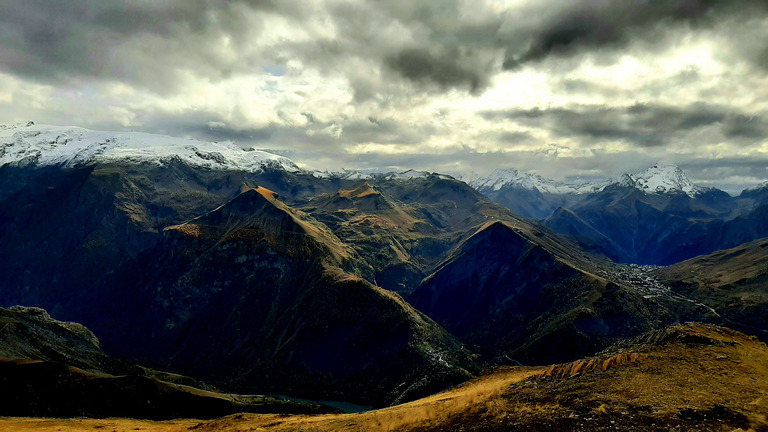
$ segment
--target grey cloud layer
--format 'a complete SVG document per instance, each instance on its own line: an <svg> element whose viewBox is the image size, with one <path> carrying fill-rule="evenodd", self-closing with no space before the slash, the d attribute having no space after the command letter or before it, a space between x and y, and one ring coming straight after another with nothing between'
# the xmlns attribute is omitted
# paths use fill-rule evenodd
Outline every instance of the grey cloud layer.
<svg viewBox="0 0 768 432"><path fill-rule="evenodd" d="M576 106L568 108L559 108L520 110L487 111L479 114L486 119L507 119L522 125L540 128L561 136L567 136L597 140L621 140L642 147L653 147L666 145L676 138L685 138L690 132L700 128L713 127L727 138L741 140L747 143L768 136L768 122L764 116L741 112L727 107L709 105L704 103L696 103L686 107L677 107L654 104L636 104L624 107L586 106Z"/></svg>
<svg viewBox="0 0 768 432"><path fill-rule="evenodd" d="M58 101L1 88L4 73L21 82L52 86L55 95L99 90L98 83L124 83L130 104L120 96L100 95L100 103L123 115L121 120L102 118L82 126L133 127L152 132L214 140L233 140L245 146L292 148L298 157L322 163L350 163L349 167L405 167L453 170L475 164L483 172L497 167L549 165L564 173L588 172L646 152L655 156L674 146L707 138L737 149L755 149L768 138L768 114L750 106L747 92L731 95L732 89L702 83L742 72L760 78L768 66L768 13L767 0L545 0L524 2L521 7L502 9L490 2L457 0L422 1L180 0L155 1L49 0L0 0L0 115L23 105L42 122ZM720 72L694 68L668 76L649 77L639 86L619 86L572 70L616 64L626 55L643 64L690 41L710 44L720 64L734 65L733 71ZM547 75L557 102L520 102L516 93L492 95L504 108L490 110L477 105L478 99L500 90L499 81L524 79L525 73ZM565 138L588 150L613 141L631 144L638 153L615 156L595 153L593 161L570 159L573 170L551 163ZM178 102L194 95L198 84L231 83L232 107ZM765 178L762 158L747 175ZM762 81L756 78L752 101L759 101ZM742 160L724 150L718 160ZM678 100L666 96L696 87ZM705 168L688 158L687 164L703 174ZM439 109L455 110L443 123ZM263 92L251 98L237 98L249 92ZM86 95L78 96L85 105L92 100ZM57 107L57 120L68 113ZM166 104L145 101L173 99ZM274 94L262 89L274 85ZM377 147L392 151L375 153Z"/></svg>
<svg viewBox="0 0 768 432"><path fill-rule="evenodd" d="M583 0L568 2L550 0L537 2L519 10L498 12L479 2L473 4L452 0L429 2L397 1L340 2L314 3L312 8L295 1L217 0L179 0L164 2L106 2L98 0L73 0L65 2L50 0L3 0L0 18L0 67L11 73L44 81L85 78L126 80L160 90L168 89L180 71L187 70L214 80L261 66L260 62L286 60L286 56L297 56L313 67L323 67L329 73L338 72L340 63L353 56L376 62L385 74L405 79L417 86L444 90L452 87L478 93L501 67L511 68L552 56L569 56L581 51L626 45L634 38L649 38L656 26L690 22L703 28L727 16L768 13L768 2L740 0ZM260 35L271 32L267 20L271 14L287 18L299 29L321 12L329 15L340 37L330 40L322 38L296 44L287 42L251 52L248 45ZM241 56L234 59L221 55L221 39L225 37ZM766 46L748 50L758 64L766 64ZM393 41L387 28L396 25L407 34L402 41ZM472 19L466 18L468 7L473 13Z"/></svg>
<svg viewBox="0 0 768 432"><path fill-rule="evenodd" d="M531 35L531 42L527 49L521 53L518 46L509 46L504 61L504 69L511 69L532 61L539 61L551 56L561 57L574 55L584 51L593 51L605 48L617 48L626 46L634 39L652 40L657 37L660 29L666 26L687 26L695 28L707 28L721 20L736 16L742 21L753 14L765 15L768 10L768 3L758 0L637 0L618 1L598 0L582 0L567 3L564 9L544 19ZM759 57L751 60L761 62Z"/></svg>
<svg viewBox="0 0 768 432"><path fill-rule="evenodd" d="M17 75L45 82L87 79L125 81L161 91L172 85L180 70L193 70L197 75L221 78L248 64L248 59L240 59L236 62L221 57L218 43L221 37L227 37L234 45L246 43L249 38L263 30L263 24L258 21L247 21L243 11L269 12L276 8L269 1L234 1L176 0L157 2L143 2L83 0L60 1L52 0L3 0L0 16L0 52L3 58L0 68Z"/></svg>

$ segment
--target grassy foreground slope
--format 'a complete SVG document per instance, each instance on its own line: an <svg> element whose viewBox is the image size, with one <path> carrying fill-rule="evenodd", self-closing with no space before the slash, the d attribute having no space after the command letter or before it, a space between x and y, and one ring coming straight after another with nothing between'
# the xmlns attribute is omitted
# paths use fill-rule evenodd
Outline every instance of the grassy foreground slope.
<svg viewBox="0 0 768 432"><path fill-rule="evenodd" d="M722 327L698 324L672 326L615 346L593 358L546 367L520 367L497 370L450 390L406 404L360 414L305 416L238 414L209 421L192 421L150 422L121 419L83 420L0 419L0 430L28 431L131 430L175 431L191 430L200 431L358 431L362 430L433 431L609 431L768 431L768 347L757 339Z"/></svg>

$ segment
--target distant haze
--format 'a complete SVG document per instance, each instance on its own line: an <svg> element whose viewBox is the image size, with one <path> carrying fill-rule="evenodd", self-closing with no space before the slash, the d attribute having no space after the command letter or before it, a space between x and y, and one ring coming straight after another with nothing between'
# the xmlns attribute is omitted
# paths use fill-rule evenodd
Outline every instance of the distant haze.
<svg viewBox="0 0 768 432"><path fill-rule="evenodd" d="M642 170L656 162L677 163L697 185L718 187L732 193L768 180L768 2L737 0L606 0L364 1L236 0L100 1L0 0L0 125L25 121L109 130L133 130L216 141L231 140L243 147L264 148L287 155L304 168L403 170L411 168L456 174L474 171L482 176L497 168L514 168L561 180L605 178Z"/></svg>

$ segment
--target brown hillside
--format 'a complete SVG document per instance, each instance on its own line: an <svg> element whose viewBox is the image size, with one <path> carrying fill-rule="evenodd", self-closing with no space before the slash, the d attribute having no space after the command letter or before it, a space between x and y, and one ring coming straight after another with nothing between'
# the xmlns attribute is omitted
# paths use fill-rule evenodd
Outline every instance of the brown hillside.
<svg viewBox="0 0 768 432"><path fill-rule="evenodd" d="M521 367L500 369L444 392L406 404L360 414L308 416L287 416L240 414L206 422L142 422L118 419L100 420L80 420L0 419L0 429L24 431L134 430L181 431L299 431L652 431L768 431L768 347L754 338L723 327L699 324L670 326L616 346L595 358L555 367ZM583 367L574 375L574 365L591 363L602 367Z"/></svg>
<svg viewBox="0 0 768 432"><path fill-rule="evenodd" d="M732 248L701 256L655 271L654 276L671 287L674 291L687 296L708 306L718 313L723 324L741 331L759 336L763 341L768 340L768 237Z"/></svg>

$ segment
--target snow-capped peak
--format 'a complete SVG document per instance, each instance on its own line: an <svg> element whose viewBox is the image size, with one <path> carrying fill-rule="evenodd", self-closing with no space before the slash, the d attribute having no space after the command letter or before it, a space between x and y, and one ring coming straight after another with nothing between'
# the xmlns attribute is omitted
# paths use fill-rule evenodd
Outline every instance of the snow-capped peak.
<svg viewBox="0 0 768 432"><path fill-rule="evenodd" d="M635 187L647 193L667 193L682 192L692 197L704 191L705 189L694 184L678 166L673 164L664 164L658 163L640 173L628 174L624 174L616 183L622 186Z"/></svg>
<svg viewBox="0 0 768 432"><path fill-rule="evenodd" d="M148 163L162 166L174 160L180 160L192 166L223 170L236 170L259 172L268 166L294 172L301 169L288 158L257 150L245 150L230 142L206 142L138 132L117 132L95 131L77 127L64 127L29 123L0 128L0 165L39 166L52 165L73 166L100 163Z"/></svg>
<svg viewBox="0 0 768 432"><path fill-rule="evenodd" d="M536 174L522 172L516 169L509 168L507 169L496 169L488 177L479 177L473 173L460 178L476 189L481 190L490 190L497 191L504 187L511 187L521 189L536 190L542 193L559 194L579 194L599 191L604 187L603 183L584 182L580 183L569 183L561 182L546 178Z"/></svg>
<svg viewBox="0 0 768 432"><path fill-rule="evenodd" d="M409 180L427 178L431 176L436 176L442 179L453 179L453 177L443 174L435 173L431 173L427 171L418 171L413 169L409 169L409 170L401 172L391 172L386 174L386 180Z"/></svg>
<svg viewBox="0 0 768 432"><path fill-rule="evenodd" d="M768 181L765 181L753 187L745 189L745 193L747 191L756 191L764 189L768 189Z"/></svg>
<svg viewBox="0 0 768 432"><path fill-rule="evenodd" d="M348 170L342 168L342 171L315 170L311 172L314 177L326 179L331 178L336 178L344 180L368 180L374 177L371 174L356 170Z"/></svg>

